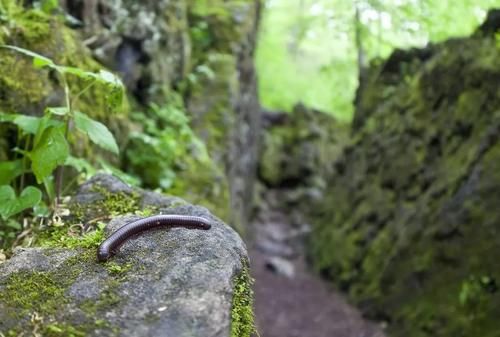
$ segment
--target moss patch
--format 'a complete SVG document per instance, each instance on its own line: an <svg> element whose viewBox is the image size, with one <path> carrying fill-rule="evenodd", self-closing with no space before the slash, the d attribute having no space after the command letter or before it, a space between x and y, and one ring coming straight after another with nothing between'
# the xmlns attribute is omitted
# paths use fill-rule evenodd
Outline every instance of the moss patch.
<svg viewBox="0 0 500 337"><path fill-rule="evenodd" d="M100 224L94 231L83 235L75 234L71 234L68 226L55 227L51 227L38 234L36 244L41 247L79 248L97 248L104 239L104 225Z"/></svg>
<svg viewBox="0 0 500 337"><path fill-rule="evenodd" d="M97 207L105 213L111 215L121 215L134 212L139 209L140 196L138 192L133 192L129 194L122 192L117 193L113 193L109 191L105 188L96 184L94 187L94 191L100 194L103 198L103 200L97 202Z"/></svg>
<svg viewBox="0 0 500 337"><path fill-rule="evenodd" d="M69 205L72 221L85 223L89 221L93 222L110 218L111 216L140 213L140 215L147 215L156 211L155 206L149 206L143 209L140 206L141 197L140 193L135 191L131 193L120 192L116 193L111 192L104 187L99 185L94 185L92 188L93 192L99 194L98 200L94 202L86 204L78 203L72 203Z"/></svg>
<svg viewBox="0 0 500 337"><path fill-rule="evenodd" d="M73 257L68 259L54 270L44 272L22 271L12 274L0 282L0 303L9 312L10 320L3 323L10 328L10 331L22 331L43 332L43 336L84 336L97 327L107 332L116 333L117 329L110 326L102 320L95 320L96 310L84 310L85 306L81 306L84 316L79 315L75 320L76 324L69 324L67 315L71 315L68 310L64 310L70 303L67 293L69 288L81 274L85 273L86 268L92 268L90 262L95 259L95 249L88 249ZM113 285L107 284L97 301L92 301L95 308L103 308L109 305L118 303L119 299L113 290L116 286L116 280L112 279ZM109 299L113 298L113 304Z"/></svg>
<svg viewBox="0 0 500 337"><path fill-rule="evenodd" d="M231 337L249 337L256 332L255 321L254 323L253 300L253 293L251 287L253 282L249 272L248 263L245 262L242 270L238 276L234 280L234 289L231 313Z"/></svg>

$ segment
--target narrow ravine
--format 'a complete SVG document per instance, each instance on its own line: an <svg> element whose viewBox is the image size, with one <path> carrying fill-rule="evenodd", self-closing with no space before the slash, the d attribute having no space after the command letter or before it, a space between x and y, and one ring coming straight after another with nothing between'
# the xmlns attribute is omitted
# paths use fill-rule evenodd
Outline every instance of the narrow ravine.
<svg viewBox="0 0 500 337"><path fill-rule="evenodd" d="M307 227L297 228L292 228L290 220L284 212L269 212L259 216L253 227L255 231L255 244L249 246L249 252L252 272L255 279L254 289L255 295L255 308L258 330L261 337L385 337L383 329L377 324L364 319L356 308L351 305L336 291L331 286L309 270L306 264L302 244L303 236L307 231Z"/></svg>

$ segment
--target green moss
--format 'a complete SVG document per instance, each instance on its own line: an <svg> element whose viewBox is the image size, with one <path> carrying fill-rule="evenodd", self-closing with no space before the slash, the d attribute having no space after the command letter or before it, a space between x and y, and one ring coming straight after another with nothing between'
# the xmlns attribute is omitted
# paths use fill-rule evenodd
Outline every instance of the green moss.
<svg viewBox="0 0 500 337"><path fill-rule="evenodd" d="M253 23L251 15L247 15L245 22L237 21L235 13L248 10L249 6L255 5L252 0L231 0L227 1L219 0L188 0L189 18L190 26L195 28L190 30L191 38L193 42L193 60L198 61L206 59L212 50L216 50L220 52L230 53L234 44L242 40L252 27Z"/></svg>
<svg viewBox="0 0 500 337"><path fill-rule="evenodd" d="M157 207L151 206L141 209L140 204L140 194L135 191L129 194L124 192L113 193L109 191L104 187L96 184L93 188L93 192L97 193L101 196L96 201L88 204L72 203L69 206L71 218L77 223L85 223L89 221L93 222L99 219L110 219L112 216L130 214L148 215L154 213Z"/></svg>
<svg viewBox="0 0 500 337"><path fill-rule="evenodd" d="M132 268L132 264L128 263L124 265L121 265L117 263L113 262L107 262L106 264L105 262L105 267L111 274L118 275L124 274Z"/></svg>
<svg viewBox="0 0 500 337"><path fill-rule="evenodd" d="M43 247L80 248L96 248L104 239L104 225L102 224L97 226L96 230L93 231L82 236L68 235L68 226L56 227L51 227L46 229L37 236L37 245Z"/></svg>
<svg viewBox="0 0 500 337"><path fill-rule="evenodd" d="M101 210L104 214L111 215L121 215L129 213L133 213L139 209L140 196L138 192L133 192L129 194L122 192L117 193L113 193L103 187L99 185L94 185L94 191L100 194L103 198L103 200L96 202L97 209Z"/></svg>
<svg viewBox="0 0 500 337"><path fill-rule="evenodd" d="M51 273L43 272L30 272L25 271L10 275L7 279L5 288L0 295L0 300L9 306L20 310L10 314L17 316L24 316L29 312L36 311L34 312L43 313L47 315L54 314L60 306L60 304L65 302L64 295L64 290L67 284L61 283L61 279L56 279Z"/></svg>
<svg viewBox="0 0 500 337"><path fill-rule="evenodd" d="M86 336L86 332L65 323L55 323L46 325L43 329L43 336L52 337L82 337Z"/></svg>
<svg viewBox="0 0 500 337"><path fill-rule="evenodd" d="M118 332L117 328L111 326L103 320L95 320L96 313L101 312L113 305L117 305L121 301L116 289L122 283L120 278L111 277L104 285L98 299L85 301L78 307L86 314L82 317L78 316L76 324L69 324L67 314L64 308L71 302L66 293L75 280L89 268L100 267L94 264L95 258L95 249L91 248L81 251L76 255L65 260L60 266L53 270L45 272L22 271L12 274L1 282L0 303L9 311L10 321L6 322L12 331L30 331L34 329L43 332L43 336L84 336L98 328L108 331L115 336ZM124 268L120 274L126 272Z"/></svg>
<svg viewBox="0 0 500 337"><path fill-rule="evenodd" d="M238 276L234 280L234 289L231 313L231 337L249 337L256 333L253 308L253 293L251 287L253 281L252 280L249 271L248 263L246 261L242 270Z"/></svg>

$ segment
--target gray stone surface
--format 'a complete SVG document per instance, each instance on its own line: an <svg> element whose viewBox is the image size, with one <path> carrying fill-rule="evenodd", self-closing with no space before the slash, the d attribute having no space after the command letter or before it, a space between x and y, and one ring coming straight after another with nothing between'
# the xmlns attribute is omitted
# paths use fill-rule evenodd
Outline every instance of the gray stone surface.
<svg viewBox="0 0 500 337"><path fill-rule="evenodd" d="M147 200L157 207L159 199L165 201L163 213L194 215L210 218L214 225L207 231L178 228L147 231L127 241L108 263L98 263L94 252L83 249L33 248L18 250L12 258L0 266L0 294L12 286L12 278L25 271L27 280L38 272L52 279L63 293L55 312L37 313L43 320L44 327L39 327L40 332L51 324L64 330L65 334L71 326L89 336L166 336L170 337L197 336L230 336L231 308L234 278L240 273L247 258L245 245L235 231L215 217L207 209L184 203L179 206L172 207L164 196L147 193ZM0 332L12 331L29 333L33 330L32 318L38 307L35 300L32 308L12 307L11 298L0 295ZM122 183L114 178L99 176L81 187L80 193L93 194L91 185L97 183L123 191ZM140 217L136 215L114 217L105 229L106 235L123 225ZM45 285L40 284L40 297L49 292L44 289ZM24 286L19 284L20 291L24 291Z"/></svg>

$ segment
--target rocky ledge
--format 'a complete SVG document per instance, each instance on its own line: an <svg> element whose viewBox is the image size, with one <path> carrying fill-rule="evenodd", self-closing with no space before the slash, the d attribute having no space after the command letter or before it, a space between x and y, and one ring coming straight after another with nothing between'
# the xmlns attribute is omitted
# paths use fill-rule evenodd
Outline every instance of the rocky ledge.
<svg viewBox="0 0 500 337"><path fill-rule="evenodd" d="M253 329L250 283L247 268L247 252L244 244L236 232L213 215L205 208L191 205L179 199L131 188L115 178L100 174L83 185L70 204L71 216L64 220L65 225L56 228L47 227L37 241L40 247L18 249L12 258L0 266L0 332L7 336L25 334L53 336L250 336ZM211 230L205 231L181 228L147 231L127 241L113 258L103 264L96 260L96 247L106 236L119 227L137 218L159 213L202 216L212 222ZM90 232L76 238L60 228L73 228L80 223ZM94 225L96 219L111 220L104 226Z"/></svg>

